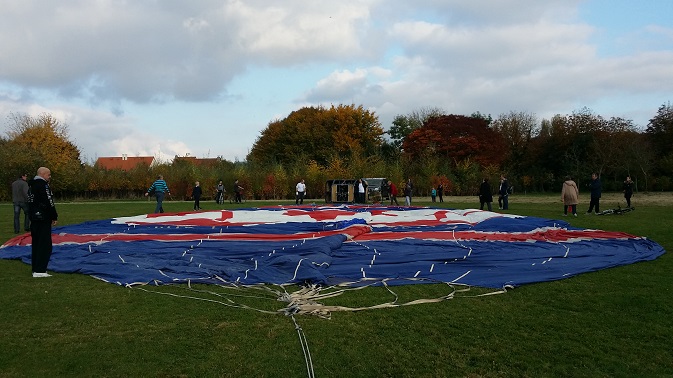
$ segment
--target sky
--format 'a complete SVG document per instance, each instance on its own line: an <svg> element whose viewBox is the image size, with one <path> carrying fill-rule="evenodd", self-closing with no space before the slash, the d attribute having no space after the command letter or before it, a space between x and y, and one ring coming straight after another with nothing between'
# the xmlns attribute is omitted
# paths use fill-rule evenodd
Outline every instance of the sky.
<svg viewBox="0 0 673 378"><path fill-rule="evenodd" d="M0 0L0 131L6 138L13 114L50 114L67 126L69 137L80 149L83 162L94 163L99 156L150 156L169 162L174 156L219 157L232 161L243 161L266 125L306 106L359 105L375 113L386 131L395 117L430 108L467 116L476 112L496 116L514 111L534 114L539 120L588 108L597 115L629 119L644 129L659 107L673 101L673 6L672 0L414 0L280 0Z"/></svg>

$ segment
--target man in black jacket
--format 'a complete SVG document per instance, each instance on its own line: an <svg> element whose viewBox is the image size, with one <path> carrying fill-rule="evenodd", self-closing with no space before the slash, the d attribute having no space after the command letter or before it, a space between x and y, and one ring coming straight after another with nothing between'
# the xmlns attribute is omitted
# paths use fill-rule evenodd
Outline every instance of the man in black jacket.
<svg viewBox="0 0 673 378"><path fill-rule="evenodd" d="M37 278L46 277L52 276L46 272L53 249L51 227L57 223L58 215L55 206L52 192L49 183L51 177L51 173L49 169L45 167L40 167L34 179L29 182L30 193L29 194L29 211L31 223L32 251L32 275Z"/></svg>
<svg viewBox="0 0 673 378"><path fill-rule="evenodd" d="M590 214L593 211L595 206L595 212L596 214L600 212L600 201L602 190L602 185L597 173L593 172L591 176L591 181L589 185L591 196L589 209L586 214Z"/></svg>

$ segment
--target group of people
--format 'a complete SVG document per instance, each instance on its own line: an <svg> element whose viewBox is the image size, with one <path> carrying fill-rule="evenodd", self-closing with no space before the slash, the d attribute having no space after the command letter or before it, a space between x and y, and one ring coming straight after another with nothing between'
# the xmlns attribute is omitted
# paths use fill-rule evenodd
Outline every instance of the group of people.
<svg viewBox="0 0 673 378"><path fill-rule="evenodd" d="M51 277L46 271L52 251L52 238L51 227L57 224L58 216L54 202L53 194L49 185L51 178L51 171L45 167L40 167L33 179L27 180L28 174L21 174L12 184L12 196L14 208L14 232L18 234L21 230L20 214L24 212L23 230L31 232L32 242L32 277ZM577 217L577 206L579 202L579 189L572 177L567 176L562 186L561 197L564 208L564 217L570 212ZM159 175L146 192L145 196L154 195L156 199L155 213L164 213L163 202L166 194L170 195L170 190L162 175ZM602 192L602 184L597 174L593 172L588 186L590 193L590 203L587 213L600 213L600 200ZM487 204L488 211L492 211L493 194L488 178L484 178L479 189L480 210ZM505 176L501 174L498 192L499 209L508 210L508 198L511 188ZM623 184L623 191L627 206L631 208L631 199L633 195L633 182L628 175ZM307 192L305 182L302 178L296 185L296 205L302 204ZM409 178L404 185L403 191L406 206L412 206L413 181ZM357 182L356 202L364 203L366 199L366 182L359 178ZM201 210L200 203L202 192L199 181L196 181L192 193L195 211ZM397 186L388 179L387 184L391 205L399 206L397 198L399 193ZM226 190L221 179L216 187L216 202L222 203ZM233 187L235 202L242 203L241 192L244 188L239 185L239 181L235 180ZM443 184L436 188L432 188L432 202L438 196L443 203Z"/></svg>
<svg viewBox="0 0 673 378"><path fill-rule="evenodd" d="M579 202L579 189L577 185L573 180L571 176L566 176L562 189L561 200L564 205L564 216L567 216L569 210L571 210L573 215L577 217L577 206ZM597 173L593 172L591 176L591 181L587 186L590 192L590 203L586 214L598 214L600 211L600 200L602 193L602 184ZM627 176L623 184L623 190L622 190L628 208L631 208L631 199L633 195L633 182L630 176Z"/></svg>
<svg viewBox="0 0 673 378"><path fill-rule="evenodd" d="M566 176L562 187L561 198L564 208L564 216L567 216L569 210L572 211L573 216L577 217L577 206L579 202L579 188L571 176ZM591 181L588 185L590 192L590 202L587 214L591 214L594 210L596 214L600 211L600 200L602 192L602 184L596 173L592 173L591 177Z"/></svg>
<svg viewBox="0 0 673 378"><path fill-rule="evenodd" d="M397 187L392 181L388 180L387 182L389 198L390 198L390 204L392 207L393 203L397 206L400 206L398 202L397 197L399 193ZM403 193L405 198L405 206L411 206L412 199L413 185L411 179L408 179L405 185Z"/></svg>
<svg viewBox="0 0 673 378"><path fill-rule="evenodd" d="M439 197L439 201L440 203L444 202L443 199L443 194L444 190L443 185L441 182L437 187L438 188L432 187L431 192L431 201L433 202L437 202L437 197Z"/></svg>
<svg viewBox="0 0 673 378"><path fill-rule="evenodd" d="M487 205L488 211L492 211L493 194L489 182L489 178L484 178L480 186L478 194L480 205L480 210L484 210L484 205ZM504 210L508 210L509 208L508 200L512 188L504 175L501 175L498 191L498 199L499 209Z"/></svg>
<svg viewBox="0 0 673 378"><path fill-rule="evenodd" d="M162 175L159 175L146 192L145 196L155 195L156 201L155 213L164 213L163 202L167 193L170 197L170 191L167 184ZM202 209L200 202L203 192L199 181L196 181L192 191L192 197L194 201L193 209L197 211ZM222 180L220 180L215 189L216 190L215 199L216 203L222 204L224 200L224 195L226 192ZM236 179L233 185L234 199L233 197L235 203L242 203L242 197L241 193L244 188L239 185L239 181Z"/></svg>

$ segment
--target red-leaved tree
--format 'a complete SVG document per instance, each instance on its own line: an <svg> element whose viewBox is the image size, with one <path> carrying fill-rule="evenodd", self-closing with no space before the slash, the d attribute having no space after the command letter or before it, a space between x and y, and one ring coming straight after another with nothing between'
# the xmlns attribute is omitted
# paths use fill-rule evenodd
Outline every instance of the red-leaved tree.
<svg viewBox="0 0 673 378"><path fill-rule="evenodd" d="M447 159L455 165L466 159L470 159L483 167L494 165L500 167L505 158L505 142L502 135L490 128L486 120L481 118L458 115L447 115L430 118L426 121L421 128L415 130L406 138L403 144L404 154L413 159L429 153L438 157Z"/></svg>

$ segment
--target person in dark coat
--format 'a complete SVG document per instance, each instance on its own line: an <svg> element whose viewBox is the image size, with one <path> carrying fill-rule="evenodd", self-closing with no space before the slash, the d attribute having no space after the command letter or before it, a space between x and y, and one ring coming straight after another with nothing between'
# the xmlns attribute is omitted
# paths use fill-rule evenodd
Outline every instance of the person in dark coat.
<svg viewBox="0 0 673 378"><path fill-rule="evenodd" d="M200 185L199 181L196 181L192 192L192 196L194 200L194 210L197 211L201 209L200 206L200 200L202 193L202 189Z"/></svg>
<svg viewBox="0 0 673 378"><path fill-rule="evenodd" d="M242 199L241 192L244 188L243 187L239 185L239 180L235 180L233 187L234 195L234 202L237 203L242 203Z"/></svg>
<svg viewBox="0 0 673 378"><path fill-rule="evenodd" d="M51 177L51 173L49 169L45 167L39 167L36 177L29 182L29 212L31 223L31 230L32 244L31 246L32 272L33 277L39 278L44 277L50 277L51 275L47 273L47 268L52 252L53 247L52 240L52 226L56 225L58 216L55 206L52 192L49 183Z"/></svg>
<svg viewBox="0 0 673 378"><path fill-rule="evenodd" d="M595 214L600 213L600 201L602 190L602 185L600 180L598 177L597 173L593 172L591 176L592 179L589 185L591 196L589 209L586 214L591 214L595 207Z"/></svg>
<svg viewBox="0 0 673 378"><path fill-rule="evenodd" d="M624 196L626 200L627 206L629 209L631 206L631 198L633 194L633 181L632 181L630 176L627 176L626 179L623 184L623 190Z"/></svg>
<svg viewBox="0 0 673 378"><path fill-rule="evenodd" d="M479 193L480 206L480 210L483 210L485 204L487 204L488 211L492 211L492 207L493 197L490 186L488 178L484 178L480 186Z"/></svg>

